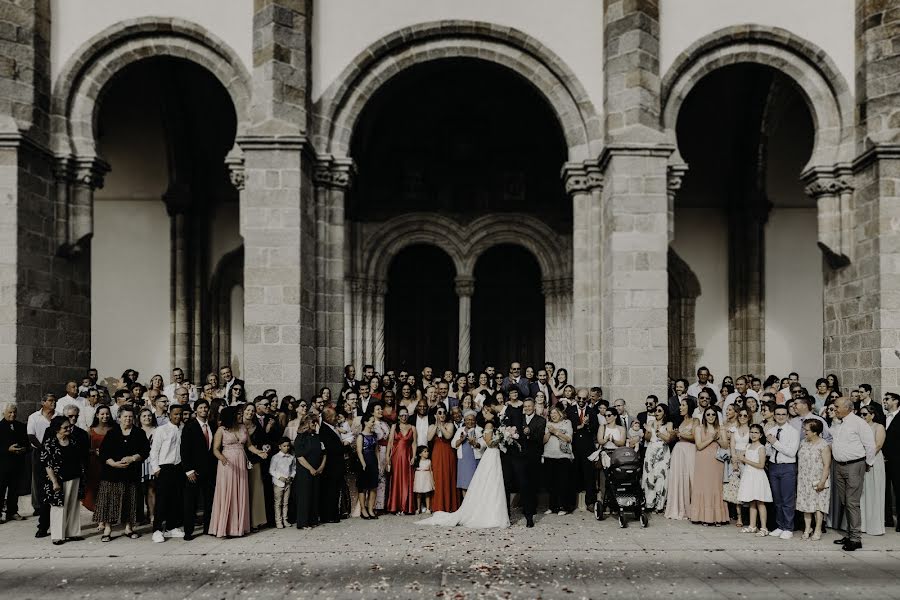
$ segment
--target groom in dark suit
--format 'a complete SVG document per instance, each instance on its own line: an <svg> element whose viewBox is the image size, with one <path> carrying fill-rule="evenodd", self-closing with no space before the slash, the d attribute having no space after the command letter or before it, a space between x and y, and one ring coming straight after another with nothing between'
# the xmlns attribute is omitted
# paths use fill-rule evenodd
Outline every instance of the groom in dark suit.
<svg viewBox="0 0 900 600"><path fill-rule="evenodd" d="M507 446L507 452L511 474L522 500L523 512L526 519L526 527L533 527L536 508L536 500L540 463L543 450L546 420L535 413L535 404L533 399L526 398L521 414L517 412L508 413L510 419L503 425L516 427L519 437L517 446L513 444Z"/></svg>

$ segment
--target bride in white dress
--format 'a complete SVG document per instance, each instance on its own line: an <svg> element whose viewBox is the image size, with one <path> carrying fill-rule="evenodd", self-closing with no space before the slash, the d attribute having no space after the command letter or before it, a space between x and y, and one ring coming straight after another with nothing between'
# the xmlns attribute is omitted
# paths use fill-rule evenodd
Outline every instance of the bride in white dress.
<svg viewBox="0 0 900 600"><path fill-rule="evenodd" d="M485 449L460 508L452 513L438 511L430 517L416 522L417 525L456 526L475 528L508 528L510 525L506 502L506 496L499 448L492 441L493 426L488 422L483 433L483 445Z"/></svg>

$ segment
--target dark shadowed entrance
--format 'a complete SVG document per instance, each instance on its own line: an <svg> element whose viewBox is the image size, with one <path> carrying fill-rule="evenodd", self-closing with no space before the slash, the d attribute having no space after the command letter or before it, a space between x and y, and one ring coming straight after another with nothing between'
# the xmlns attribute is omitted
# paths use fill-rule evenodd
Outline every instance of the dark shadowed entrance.
<svg viewBox="0 0 900 600"><path fill-rule="evenodd" d="M400 252L391 263L388 276L388 291L385 302L386 368L418 373L424 365L432 366L437 371L447 368L455 369L457 365L458 343L458 302L454 286L455 268L449 256L438 248L428 245L413 245Z"/></svg>
<svg viewBox="0 0 900 600"><path fill-rule="evenodd" d="M489 364L496 366L498 370L506 373L512 360L522 361L522 367L543 365L544 360L545 310L544 299L541 289L541 274L539 265L532 254L520 246L504 244L492 247L480 257L475 268L475 287L472 310L472 368L477 371Z"/></svg>

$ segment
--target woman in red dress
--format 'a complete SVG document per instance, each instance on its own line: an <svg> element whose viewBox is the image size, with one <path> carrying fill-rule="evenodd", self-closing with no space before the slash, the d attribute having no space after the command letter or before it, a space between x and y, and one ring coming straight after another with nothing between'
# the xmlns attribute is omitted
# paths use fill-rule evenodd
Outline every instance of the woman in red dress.
<svg viewBox="0 0 900 600"><path fill-rule="evenodd" d="M400 514L402 513L411 514L415 513L415 495L413 491L413 468L414 450L416 446L416 429L408 423L409 412L406 407L400 406L398 414L399 422L392 426L389 436L388 455L388 469L390 473L390 494L387 507L388 512Z"/></svg>
<svg viewBox="0 0 900 600"><path fill-rule="evenodd" d="M456 484L457 474L457 459L456 452L450 445L456 431L452 421L448 422L445 409L440 404L435 413L435 423L429 426L428 435L429 442L433 443L432 456L432 468L435 487L431 510L435 511L455 512L459 506Z"/></svg>

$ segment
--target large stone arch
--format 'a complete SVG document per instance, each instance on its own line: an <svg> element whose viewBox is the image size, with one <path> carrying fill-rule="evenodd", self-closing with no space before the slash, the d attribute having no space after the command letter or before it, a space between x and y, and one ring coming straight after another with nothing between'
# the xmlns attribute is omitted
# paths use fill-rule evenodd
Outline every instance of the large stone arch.
<svg viewBox="0 0 900 600"><path fill-rule="evenodd" d="M100 32L80 46L63 67L53 86L51 104L51 123L54 151L60 156L91 157L97 156L95 139L97 107L110 80L124 67L147 58L165 56L188 60L204 67L218 79L229 94L235 108L239 135L246 131L249 122L250 90L250 75L233 49L203 27L184 19L147 17L120 22Z"/></svg>
<svg viewBox="0 0 900 600"><path fill-rule="evenodd" d="M378 89L392 77L410 66L440 59L460 57L488 61L505 67L529 81L543 96L556 114L568 146L569 160L581 161L598 155L602 141L601 121L583 87L572 72L558 56L534 38L513 28L482 22L458 20L450 20L419 24L396 31L372 43L352 61L319 100L313 140L317 148L335 156L347 156L355 126L367 102Z"/></svg>
<svg viewBox="0 0 900 600"><path fill-rule="evenodd" d="M853 99L847 84L831 58L816 45L784 29L755 25L741 25L718 30L698 40L676 58L661 82L662 125L676 144L675 127L681 105L695 85L704 77L713 71L729 65L744 63L753 63L771 67L785 74L795 82L807 104L815 126L815 141L813 151L806 169L831 169L836 165L852 161L854 132L853 125Z"/></svg>

